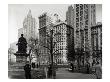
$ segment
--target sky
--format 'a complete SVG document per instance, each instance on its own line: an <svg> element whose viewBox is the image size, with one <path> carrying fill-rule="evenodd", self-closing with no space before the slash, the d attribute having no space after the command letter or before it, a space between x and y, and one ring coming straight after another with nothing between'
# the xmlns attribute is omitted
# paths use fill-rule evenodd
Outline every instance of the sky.
<svg viewBox="0 0 110 82"><path fill-rule="evenodd" d="M23 27L23 21L24 19L27 15L29 11L30 10L31 10L32 16L33 17L36 19L37 25L37 30L38 28L38 18L42 13L47 12L53 14L57 13L58 14L60 19L63 20L67 19L66 18L66 12L68 8L68 6L72 5L70 4L48 4L50 5L46 4L36 4L38 5L32 4L25 4L27 5L23 4L18 5L20 4L9 4L8 7L8 48L10 45L10 43L12 43L18 40L18 29ZM102 22L102 5L98 4L97 6L96 4L96 22Z"/></svg>

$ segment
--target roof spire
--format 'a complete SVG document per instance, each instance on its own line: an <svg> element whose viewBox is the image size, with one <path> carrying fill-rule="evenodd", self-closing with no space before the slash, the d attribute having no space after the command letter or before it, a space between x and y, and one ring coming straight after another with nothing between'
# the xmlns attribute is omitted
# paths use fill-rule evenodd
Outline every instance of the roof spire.
<svg viewBox="0 0 110 82"><path fill-rule="evenodd" d="M28 16L32 16L31 11L29 8Z"/></svg>

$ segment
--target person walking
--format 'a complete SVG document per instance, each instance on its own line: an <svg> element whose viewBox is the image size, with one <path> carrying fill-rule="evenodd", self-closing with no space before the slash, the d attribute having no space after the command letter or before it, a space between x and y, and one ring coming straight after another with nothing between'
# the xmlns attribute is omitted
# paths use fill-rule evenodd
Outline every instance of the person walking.
<svg viewBox="0 0 110 82"><path fill-rule="evenodd" d="M31 65L28 63L26 63L25 67L24 65L25 77L27 79L31 79Z"/></svg>
<svg viewBox="0 0 110 82"><path fill-rule="evenodd" d="M53 72L53 79L56 79L56 71L58 68L57 69L57 64L54 63L53 70L52 68Z"/></svg>
<svg viewBox="0 0 110 82"><path fill-rule="evenodd" d="M73 63L70 63L70 68L73 73L74 71L74 67Z"/></svg>
<svg viewBox="0 0 110 82"><path fill-rule="evenodd" d="M87 74L89 74L90 70L90 65L88 61L87 66Z"/></svg>
<svg viewBox="0 0 110 82"><path fill-rule="evenodd" d="M37 69L38 67L38 62L37 64Z"/></svg>
<svg viewBox="0 0 110 82"><path fill-rule="evenodd" d="M50 65L48 66L47 77L50 78Z"/></svg>
<svg viewBox="0 0 110 82"><path fill-rule="evenodd" d="M35 63L33 61L32 63L32 67L34 70L35 66Z"/></svg>

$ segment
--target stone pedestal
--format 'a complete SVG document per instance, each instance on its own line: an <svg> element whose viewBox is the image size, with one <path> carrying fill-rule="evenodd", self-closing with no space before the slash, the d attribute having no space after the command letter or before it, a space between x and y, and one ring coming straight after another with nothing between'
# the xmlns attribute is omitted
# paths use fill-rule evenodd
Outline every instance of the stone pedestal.
<svg viewBox="0 0 110 82"><path fill-rule="evenodd" d="M25 64L27 60L27 57L30 55L26 53L14 53L14 54L16 57L16 63L15 68L19 69L23 69L23 67Z"/></svg>
<svg viewBox="0 0 110 82"><path fill-rule="evenodd" d="M23 56L16 56L16 62L21 63L25 63L27 59L27 57Z"/></svg>
<svg viewBox="0 0 110 82"><path fill-rule="evenodd" d="M29 55L30 54L24 53L17 53L13 54L16 56L16 61L17 63L21 63L26 62L27 58Z"/></svg>

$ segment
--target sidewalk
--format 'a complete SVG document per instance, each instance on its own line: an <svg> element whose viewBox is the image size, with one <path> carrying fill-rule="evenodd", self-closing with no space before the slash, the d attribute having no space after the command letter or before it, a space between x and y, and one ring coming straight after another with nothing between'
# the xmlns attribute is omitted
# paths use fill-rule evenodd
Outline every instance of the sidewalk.
<svg viewBox="0 0 110 82"><path fill-rule="evenodd" d="M88 74L78 73L73 73L66 70L68 69L62 68L60 70L59 68L56 74L56 79L96 79L96 76L92 74Z"/></svg>

